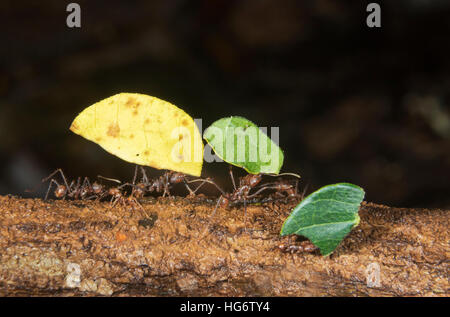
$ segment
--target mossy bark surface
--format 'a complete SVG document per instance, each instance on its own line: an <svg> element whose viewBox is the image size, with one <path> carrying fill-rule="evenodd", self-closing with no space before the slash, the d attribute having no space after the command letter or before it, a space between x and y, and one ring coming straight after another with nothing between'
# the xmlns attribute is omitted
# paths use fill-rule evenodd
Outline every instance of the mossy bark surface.
<svg viewBox="0 0 450 317"><path fill-rule="evenodd" d="M300 241L294 237L280 238L279 232L283 222L296 202L288 204L270 203L249 206L245 218L242 206L226 210L221 208L211 217L216 201L203 198L168 198L150 199L142 202L145 211L120 204L114 207L106 202L82 201L46 201L0 196L0 296L40 295L61 296L340 296L449 296L449 211L393 208L364 202L360 210L361 222L329 257L323 257L318 253L285 253L278 247L282 244L300 245Z"/></svg>

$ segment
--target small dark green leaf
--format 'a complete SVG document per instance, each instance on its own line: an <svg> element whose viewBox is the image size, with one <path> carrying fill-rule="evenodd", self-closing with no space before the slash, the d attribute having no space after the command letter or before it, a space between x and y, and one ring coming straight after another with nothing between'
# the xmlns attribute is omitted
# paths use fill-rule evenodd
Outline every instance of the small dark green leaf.
<svg viewBox="0 0 450 317"><path fill-rule="evenodd" d="M325 256L331 254L352 228L358 225L360 220L358 213L359 208L365 194L363 189L358 186L347 183L339 183L337 184L325 186L303 199L300 204L296 206L284 223L281 232L282 236L291 234L295 234L305 236L315 245L320 249L321 254Z"/></svg>
<svg viewBox="0 0 450 317"><path fill-rule="evenodd" d="M235 116L220 119L213 123L204 133L203 137L213 149L217 156L226 162L233 165L244 168L248 172L253 174L264 173L269 173L278 174L283 163L284 157L283 153L276 143L272 140L260 129L252 122L242 117Z"/></svg>

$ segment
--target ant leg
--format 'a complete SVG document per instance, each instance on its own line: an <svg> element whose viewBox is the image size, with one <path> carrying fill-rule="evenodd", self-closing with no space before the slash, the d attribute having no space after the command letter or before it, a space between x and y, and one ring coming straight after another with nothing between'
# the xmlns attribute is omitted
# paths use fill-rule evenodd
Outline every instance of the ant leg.
<svg viewBox="0 0 450 317"><path fill-rule="evenodd" d="M67 180L65 176L66 175L64 175L62 170L60 169L59 168L60 172L60 173L65 184L69 192L71 189L70 185L69 187L68 184Z"/></svg>
<svg viewBox="0 0 450 317"><path fill-rule="evenodd" d="M195 196L196 192L207 182L205 181L204 181L198 186L197 186L195 190L193 190L189 187L188 182L184 177L183 180L185 186L189 192L189 196Z"/></svg>
<svg viewBox="0 0 450 317"><path fill-rule="evenodd" d="M247 201L245 197L244 198L244 228L246 231L247 226L246 228L247 218Z"/></svg>
<svg viewBox="0 0 450 317"><path fill-rule="evenodd" d="M134 190L135 185L129 183L125 183L121 185L116 188L120 190L123 188L127 186L131 186L133 188L132 191Z"/></svg>
<svg viewBox="0 0 450 317"><path fill-rule="evenodd" d="M56 186L59 186L59 184L56 180L52 179L51 180L45 196L44 200L47 200L50 190L53 184L56 184Z"/></svg>
<svg viewBox="0 0 450 317"><path fill-rule="evenodd" d="M113 198L111 201L111 208L114 208L115 206L119 201L119 199L122 203L122 196L118 197L114 197L113 195ZM112 201L113 200L114 198L114 201Z"/></svg>
<svg viewBox="0 0 450 317"><path fill-rule="evenodd" d="M81 177L78 177L77 180L76 187L74 188L78 189L81 185Z"/></svg>
<svg viewBox="0 0 450 317"><path fill-rule="evenodd" d="M85 177L82 184L82 187L88 186L88 188L91 188L92 187L88 178L89 177Z"/></svg>
<svg viewBox="0 0 450 317"><path fill-rule="evenodd" d="M45 182L55 175L55 174L60 173L61 176L65 184L67 189L69 189L69 186L66 178L61 168L58 168L47 177L42 180L42 182Z"/></svg>
<svg viewBox="0 0 450 317"><path fill-rule="evenodd" d="M198 187L197 186L195 190L193 190L188 186L186 181L185 180L185 184L186 188L190 191L190 195L189 193L190 196L195 196L196 192L207 182L205 181L203 181Z"/></svg>
<svg viewBox="0 0 450 317"><path fill-rule="evenodd" d="M51 178L56 174L59 172L61 172L61 171L60 167L59 169L57 169L50 174L50 175L43 179L42 178L42 182L45 182Z"/></svg>
<svg viewBox="0 0 450 317"><path fill-rule="evenodd" d="M89 198L86 199L85 195L89 194L91 192L92 188L92 187L88 178L89 177L84 177L83 181L80 188L79 195L82 200L89 200Z"/></svg>
<svg viewBox="0 0 450 317"><path fill-rule="evenodd" d="M222 194L218 199L215 207L214 210L209 217L209 223L206 227L202 234L202 236L205 236L205 232L206 234L211 223L211 220L215 214L218 208L223 197ZM202 237L201 240L203 239Z"/></svg>
<svg viewBox="0 0 450 317"><path fill-rule="evenodd" d="M76 181L72 181L69 188L68 189L68 196L74 199L79 199L80 197L81 179L81 177L78 177L76 183L74 182Z"/></svg>
<svg viewBox="0 0 450 317"><path fill-rule="evenodd" d="M229 171L233 186L235 192L236 188L236 184L234 179L233 170L232 172L232 167L230 164L229 169Z"/></svg>
<svg viewBox="0 0 450 317"><path fill-rule="evenodd" d="M136 165L135 168L134 175L133 179L132 184L135 184L136 182L138 169L138 165Z"/></svg>
<svg viewBox="0 0 450 317"><path fill-rule="evenodd" d="M144 183L146 184L149 183L149 178L148 178L146 173L144 167L141 166L141 168L140 166L141 170L143 182Z"/></svg>
<svg viewBox="0 0 450 317"><path fill-rule="evenodd" d="M203 186L205 182L204 182L197 187L194 191L190 188L186 180L184 178L184 184L186 188L189 192L189 195L187 196L195 196L196 191L202 186Z"/></svg>
<svg viewBox="0 0 450 317"><path fill-rule="evenodd" d="M306 192L308 188L309 184L307 184L304 189L301 195L301 199L303 200L305 196Z"/></svg>
<svg viewBox="0 0 450 317"><path fill-rule="evenodd" d="M213 181L207 178L208 179L197 179L189 181L186 182L189 183L200 182L209 183L213 185L221 192L222 196L226 196L226 194L224 190Z"/></svg>
<svg viewBox="0 0 450 317"><path fill-rule="evenodd" d="M139 201L134 197L132 197L132 202L136 204L141 210L146 218L147 218L151 217L149 215L144 208L140 202L139 204ZM132 207L133 209L133 206Z"/></svg>
<svg viewBox="0 0 450 317"><path fill-rule="evenodd" d="M164 189L162 197L165 197L166 193L167 195L167 192L170 197L170 193L168 193L169 177L169 172L165 172L162 176L163 180L164 178L163 185Z"/></svg>
<svg viewBox="0 0 450 317"><path fill-rule="evenodd" d="M274 186L274 187L269 186L265 186L263 187L262 187L254 193L251 195L247 196L247 198L252 198L254 197L263 191L269 189L276 189L278 188Z"/></svg>
<svg viewBox="0 0 450 317"><path fill-rule="evenodd" d="M222 194L218 199L214 210L210 217L211 218L214 216L219 206L221 201L223 198Z"/></svg>
<svg viewBox="0 0 450 317"><path fill-rule="evenodd" d="M95 201L99 201L108 195L108 194L107 190L102 190L104 191L96 195L94 195L88 198L89 199L96 197Z"/></svg>

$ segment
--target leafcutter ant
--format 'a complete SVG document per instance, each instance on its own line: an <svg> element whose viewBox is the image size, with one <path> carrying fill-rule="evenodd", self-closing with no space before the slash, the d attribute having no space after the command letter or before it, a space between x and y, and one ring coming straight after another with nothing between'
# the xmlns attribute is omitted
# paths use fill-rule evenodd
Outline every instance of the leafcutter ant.
<svg viewBox="0 0 450 317"><path fill-rule="evenodd" d="M289 243L284 244L280 244L278 247L282 252L291 253L291 254L296 253L304 252L308 252L310 253L316 251L318 248L308 240L307 240L300 242L300 244L299 245L287 244Z"/></svg>
<svg viewBox="0 0 450 317"><path fill-rule="evenodd" d="M118 203L125 207L126 206L130 206L134 209L135 204L143 211L146 216L147 214L143 206L139 202L133 188L132 192L127 198L124 194L124 192L122 189L133 184L128 183L123 184L118 180L105 177L98 175L98 178L104 179L110 181L115 182L122 185L111 187L107 190L105 190L99 198L100 199L107 196L111 197L110 202L112 208Z"/></svg>
<svg viewBox="0 0 450 317"><path fill-rule="evenodd" d="M209 179L201 179L190 181L189 183L201 181L212 184L221 192L221 196L219 197L215 208L211 216L213 216L219 206L226 208L233 203L238 203L243 202L244 206L244 214L246 219L247 202L258 195L262 192L269 189L275 190L279 192L287 192L291 197L296 195L296 186L294 192L294 187L292 185L281 182L266 184L262 185L258 189L257 185L261 182L263 175L267 175L276 177L288 175L300 178L299 175L291 173L286 173L274 175L275 174L249 174L239 179L239 186L236 186L231 166L230 168L230 175L233 186L233 192L227 193L213 181ZM249 194L252 189L257 189L254 193Z"/></svg>
<svg viewBox="0 0 450 317"><path fill-rule="evenodd" d="M53 193L56 198L61 198L63 199L67 197L74 199L90 199L95 197L99 197L104 191L104 186L96 182L95 181L92 185L86 176L81 183L81 177L78 177L76 181L72 180L69 184L62 170L63 169L58 168L47 177L42 180L43 183L50 180L50 183L45 196L44 200L47 200L50 191L53 185L57 186L56 187ZM59 173L63 181L61 184L52 177Z"/></svg>
<svg viewBox="0 0 450 317"><path fill-rule="evenodd" d="M187 179L185 174L178 172L171 171L167 171L161 176L152 180L147 175L144 168L141 166L136 166L132 184L128 184L133 187L132 193L135 197L140 198L144 196L147 192L152 193L162 193L164 198L167 194L170 198L170 189L171 185L183 183L189 192L189 196L194 196L196 192L203 184L199 185L194 191L189 187ZM140 169L142 175L140 181L136 183L138 173L138 169Z"/></svg>

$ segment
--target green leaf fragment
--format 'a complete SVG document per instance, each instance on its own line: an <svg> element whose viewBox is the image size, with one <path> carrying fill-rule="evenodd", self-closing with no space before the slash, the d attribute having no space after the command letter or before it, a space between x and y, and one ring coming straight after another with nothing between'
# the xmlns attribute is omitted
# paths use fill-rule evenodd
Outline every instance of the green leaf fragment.
<svg viewBox="0 0 450 317"><path fill-rule="evenodd" d="M360 205L365 195L364 190L358 186L347 183L337 183L339 184L330 185L323 187L305 198L295 207L284 223L281 232L282 236L291 234L295 234L305 236L315 245L319 248L322 255L325 256L331 254L350 231L354 227L358 225L360 220L358 213Z"/></svg>
<svg viewBox="0 0 450 317"><path fill-rule="evenodd" d="M255 174L262 173L269 173L278 174L284 161L284 156L282 151L277 144L252 122L242 117L234 116L220 119L215 122L205 131L203 136L219 158L230 164L243 168L249 173Z"/></svg>

